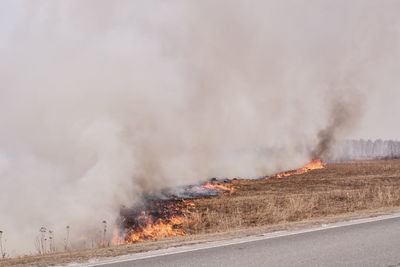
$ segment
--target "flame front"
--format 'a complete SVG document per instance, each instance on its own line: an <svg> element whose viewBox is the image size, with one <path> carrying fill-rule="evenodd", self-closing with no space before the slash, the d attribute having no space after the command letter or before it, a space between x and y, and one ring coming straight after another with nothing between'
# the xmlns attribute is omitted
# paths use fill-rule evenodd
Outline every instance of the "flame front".
<svg viewBox="0 0 400 267"><path fill-rule="evenodd" d="M187 218L183 216L178 216L170 218L165 220L161 219L157 219L155 223L144 211L140 219L146 220L145 226L140 226L134 230L130 230L129 233L125 239L125 243L130 244L137 242L148 240L157 240L170 237L181 236L185 235L185 232L182 230L183 224L188 222Z"/></svg>
<svg viewBox="0 0 400 267"><path fill-rule="evenodd" d="M323 163L320 159L315 159L313 160L305 166L301 168L294 171L290 171L277 174L276 177L279 178L285 177L293 175L297 175L309 172L309 171L319 169L325 168L325 165L327 164Z"/></svg>
<svg viewBox="0 0 400 267"><path fill-rule="evenodd" d="M120 231L114 231L111 241L112 245L129 244L150 240L158 240L171 237L182 236L186 234L184 230L185 226L190 222L191 215L195 207L192 199L176 199L164 200L160 199L147 201L144 205L132 209L128 209L126 215L122 215L121 229L128 229L122 232ZM216 181L213 180L202 185L193 186L188 188L188 190L202 192L207 189L206 193L212 196L219 193L227 193L231 194L236 190L237 186L233 186L232 183Z"/></svg>
<svg viewBox="0 0 400 267"><path fill-rule="evenodd" d="M205 188L210 189L214 189L219 191L228 192L231 194L234 192L235 192L236 188L230 184L224 184L219 182L213 181L215 182L209 182L202 186Z"/></svg>
<svg viewBox="0 0 400 267"><path fill-rule="evenodd" d="M184 229L191 221L191 216L193 213L195 206L192 199L175 198L167 200L158 199L147 201L141 206L127 210L125 215L121 214L122 219L121 224L121 229L127 229L122 232L118 230L114 230L113 236L111 240L111 245L130 244L150 240L158 240L173 237L186 235ZM186 189L190 192L205 192L207 196L215 196L215 194L224 193L232 194L238 187L235 179L230 181L221 181L213 180L204 184L200 185L191 186ZM325 164L320 159L315 159L305 166L296 170L279 173L275 176L279 178L306 173L312 170L325 168Z"/></svg>
<svg viewBox="0 0 400 267"><path fill-rule="evenodd" d="M181 236L186 235L183 229L186 224L190 222L190 214L194 207L194 203L189 200L177 200L156 200L149 203L148 206L137 215L128 215L123 219L124 228L129 230L122 233L118 231L114 231L112 241L112 245L129 244L150 240L158 240L170 237Z"/></svg>

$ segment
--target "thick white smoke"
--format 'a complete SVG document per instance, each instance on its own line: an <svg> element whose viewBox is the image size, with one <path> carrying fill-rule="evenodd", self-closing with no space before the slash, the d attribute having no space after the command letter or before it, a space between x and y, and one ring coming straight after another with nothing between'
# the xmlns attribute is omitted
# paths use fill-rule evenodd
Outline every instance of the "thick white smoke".
<svg viewBox="0 0 400 267"><path fill-rule="evenodd" d="M143 192L156 191L164 187L196 182L215 176L257 176L300 166L310 159L312 151L320 141L317 137L320 131L330 127L332 105L341 98L350 107L352 123L344 123L345 128L335 131L336 138L345 137L353 130L367 134L361 129L371 129L368 109L378 110L368 95L389 94L398 97L399 33L399 1L210 1L37 1L9 1L0 2L0 230L4 231L9 253L34 251L34 240L41 225L55 230L56 241L62 242L67 224L75 238L101 226L102 219L112 223L118 215L120 205L130 205L139 199ZM396 128L378 132L374 127L373 136L385 132L396 133ZM366 110L366 120L360 121L361 110ZM359 120L361 127L353 129ZM388 108L399 112L394 105ZM351 101L359 96L362 101Z"/></svg>

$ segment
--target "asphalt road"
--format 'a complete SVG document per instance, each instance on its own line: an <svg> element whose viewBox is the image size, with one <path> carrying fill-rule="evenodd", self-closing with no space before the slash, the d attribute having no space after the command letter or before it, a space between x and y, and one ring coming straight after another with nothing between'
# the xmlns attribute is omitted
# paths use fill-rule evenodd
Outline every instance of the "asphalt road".
<svg viewBox="0 0 400 267"><path fill-rule="evenodd" d="M121 261L103 264L98 263L94 265L107 267L146 266L241 266L349 266L400 266L400 217L388 217L390 218L372 219L350 223L339 224L294 232L278 234L269 234L257 237L253 240L237 240L232 243L215 245L211 247L196 247L161 253L145 253L132 259L126 258Z"/></svg>

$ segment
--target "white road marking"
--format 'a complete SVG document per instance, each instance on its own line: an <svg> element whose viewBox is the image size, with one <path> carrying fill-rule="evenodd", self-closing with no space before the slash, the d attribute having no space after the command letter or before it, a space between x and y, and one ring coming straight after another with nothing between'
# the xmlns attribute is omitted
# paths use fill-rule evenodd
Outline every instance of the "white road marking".
<svg viewBox="0 0 400 267"><path fill-rule="evenodd" d="M396 214L384 215L375 217L359 219L348 221L329 224L323 224L320 226L304 229L292 231L278 231L259 235L220 241L213 241L199 244L182 246L183 247L175 247L140 253L115 257L107 259L94 259L89 262L84 264L76 263L69 264L68 266L99 266L116 263L139 260L170 255L183 253L227 246L246 243L263 240L295 235L312 232L321 231L329 229L361 224L384 220L396 218L400 218L400 213L394 213Z"/></svg>

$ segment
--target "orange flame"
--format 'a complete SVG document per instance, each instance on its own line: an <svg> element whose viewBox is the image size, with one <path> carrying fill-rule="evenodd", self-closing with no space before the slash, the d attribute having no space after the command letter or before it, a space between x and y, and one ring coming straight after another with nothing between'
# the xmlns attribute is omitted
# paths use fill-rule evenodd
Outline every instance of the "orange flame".
<svg viewBox="0 0 400 267"><path fill-rule="evenodd" d="M127 232L121 234L119 231L115 230L111 241L111 245L130 244L150 240L158 240L166 238L186 235L183 229L185 225L190 222L189 216L194 207L194 203L190 200L182 200L178 202L155 203L157 207L163 206L166 209L160 209L163 211L159 218L155 218L151 215L151 211L141 211L140 215L135 218L136 223L134 227Z"/></svg>
<svg viewBox="0 0 400 267"><path fill-rule="evenodd" d="M235 192L236 188L230 184L225 184L218 182L209 182L202 186L205 188L210 189L215 189L220 191L229 192L229 194L233 194L231 193Z"/></svg>
<svg viewBox="0 0 400 267"><path fill-rule="evenodd" d="M181 229L184 223L189 221L186 217L182 216L177 216L165 220L159 219L154 223L149 217L145 218L146 220L146 224L144 227L140 226L136 231L130 230L128 235L125 239L125 243L130 244L146 240L157 240L170 237L181 236L185 235L185 232ZM146 216L144 212L143 212L142 216Z"/></svg>
<svg viewBox="0 0 400 267"><path fill-rule="evenodd" d="M158 202L154 202L149 210L142 210L137 216L132 218L133 223L129 230L123 233L122 233L116 229L111 240L111 245L130 244L150 240L158 240L171 237L181 236L185 235L184 227L190 222L190 218L195 206L192 200L188 199L179 199L179 201L174 200L170 202L161 200ZM235 191L238 186L234 186L230 183L215 181L211 181L197 187L202 188L213 189L219 192L228 192L231 194Z"/></svg>
<svg viewBox="0 0 400 267"><path fill-rule="evenodd" d="M115 229L111 241L111 245L129 244L149 240L158 240L166 238L186 235L184 228L191 221L190 217L195 207L193 200L187 199L176 199L171 201L167 200L167 201L160 200L153 203L151 208L147 207L134 217L129 230L123 233ZM225 192L231 194L239 187L236 180L232 180L232 182L222 182L215 180L213 180L204 184L193 187L194 189L199 188L213 189L219 192ZM315 159L302 168L296 170L284 172L277 174L276 177L279 178L306 173L312 170L325 168L325 164L319 159ZM125 222L125 217L122 221Z"/></svg>
<svg viewBox="0 0 400 267"><path fill-rule="evenodd" d="M305 166L301 168L294 171L290 171L277 174L276 177L279 178L285 177L293 175L297 175L301 174L306 173L312 170L325 168L325 165L327 164L323 163L320 159L315 159L313 160Z"/></svg>

